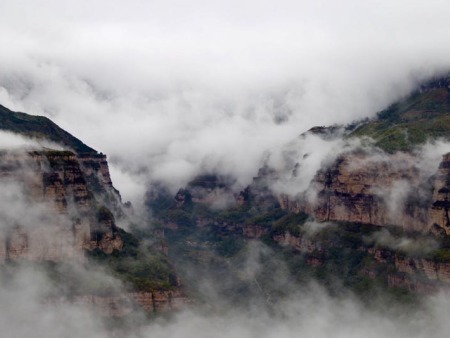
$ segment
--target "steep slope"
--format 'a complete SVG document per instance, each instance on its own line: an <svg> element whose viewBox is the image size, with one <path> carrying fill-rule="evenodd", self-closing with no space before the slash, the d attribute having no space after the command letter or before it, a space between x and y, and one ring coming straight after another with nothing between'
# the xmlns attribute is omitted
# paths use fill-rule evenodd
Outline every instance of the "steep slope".
<svg viewBox="0 0 450 338"><path fill-rule="evenodd" d="M442 162L436 175L436 180L435 187L433 193L433 206L431 212L431 218L435 229L440 229L445 231L446 235L450 235L450 219L449 215L450 205L450 153L445 155Z"/></svg>
<svg viewBox="0 0 450 338"><path fill-rule="evenodd" d="M123 245L113 215L106 206L100 203L100 194L113 198L117 198L111 184L108 169L104 162L104 156L78 158L74 153L67 151L44 151L22 152L3 152L0 156L0 174L2 186L5 190L17 192L4 202L3 208L13 208L20 213L21 209L30 214L25 219L22 213L2 218L4 232L0 247L0 260L16 260L20 259L61 261L71 259L83 260L85 249L91 250L98 248L108 253L121 249ZM88 177L97 184L88 184Z"/></svg>
<svg viewBox="0 0 450 338"><path fill-rule="evenodd" d="M450 184L449 175L449 148L431 158L427 153L415 151L416 147L428 141L450 139L450 108L449 77L427 83L407 98L378 114L377 118L342 129L321 127L314 128L299 138L306 138L312 135L331 142L338 137L343 137L339 154L323 161L322 166L312 177L307 191L295 190L298 178L304 176L302 161L312 155L299 150L298 163L288 162L286 173L267 166L261 168L251 184L239 193L234 194L235 202L218 208L220 201L233 195L229 182L234 180L209 173L196 178L174 196L156 185L149 193L147 203L156 219L155 226L159 227L169 246L169 256L173 259L186 281L193 283L192 276L204 276L208 280L200 285L214 284L221 295L235 303L243 303L256 296L264 305L295 292L295 283L305 283L311 278L322 283L333 292L339 292L340 286L348 287L366 299L380 288L395 297L408 298L409 293L429 293L450 289L450 231L448 218ZM279 180L289 178L289 195L275 188ZM208 293L200 288L193 287L195 295L208 299ZM370 136L376 143L354 140ZM429 145L428 151L435 150Z"/></svg>
<svg viewBox="0 0 450 338"><path fill-rule="evenodd" d="M433 203L432 192L438 189L436 179L421 172L418 158L407 154L401 154L378 156L365 153L344 153L330 167L324 168L318 172L313 182L313 186L317 193L317 199L313 202L300 203L294 208L304 208L319 221L337 221L356 222L380 226L395 225L406 230L428 232L432 224L430 214ZM439 170L437 164L433 174Z"/></svg>
<svg viewBox="0 0 450 338"><path fill-rule="evenodd" d="M161 250L161 241L153 235L145 244L133 234L120 228L119 223L129 227L133 220L127 206L122 203L119 192L114 188L110 175L106 156L93 150L46 118L12 112L0 106L0 129L18 133L23 136L44 139L58 143L72 150L30 149L3 149L0 154L0 276L31 265L46 274L55 292L49 297L57 302L60 296L74 303L90 306L107 316L127 316L141 310L155 312L175 309L187 301L173 267Z"/></svg>
<svg viewBox="0 0 450 338"><path fill-rule="evenodd" d="M432 80L424 84L416 91L409 96L399 102L393 104L387 109L379 113L376 119L364 123L352 132L350 136L357 137L367 136L372 138L376 141L376 145L386 151L391 153L397 151L410 151L417 145L422 144L429 140L440 138L450 140L450 75L445 77Z"/></svg>
<svg viewBox="0 0 450 338"><path fill-rule="evenodd" d="M0 106L0 130L8 131L20 134L31 138L46 139L62 145L69 149L71 149L78 153L97 153L94 149L84 144L84 143L61 128L49 119L43 116L35 116L19 112L14 112L1 105Z"/></svg>

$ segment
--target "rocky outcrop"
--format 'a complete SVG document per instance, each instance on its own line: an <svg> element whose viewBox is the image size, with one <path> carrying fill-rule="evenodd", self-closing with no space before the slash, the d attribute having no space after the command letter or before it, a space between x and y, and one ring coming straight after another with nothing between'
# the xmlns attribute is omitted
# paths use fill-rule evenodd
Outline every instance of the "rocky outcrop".
<svg viewBox="0 0 450 338"><path fill-rule="evenodd" d="M311 254L314 252L320 252L324 250L324 244L320 241L314 240L305 236L295 236L289 233L289 231L282 232L284 233L274 235L273 238L275 242L282 246L289 246L300 252L305 253Z"/></svg>
<svg viewBox="0 0 450 338"><path fill-rule="evenodd" d="M393 269L388 276L388 285L392 287L398 287L406 289L412 292L423 294L430 294L438 292L450 292L450 263L437 262L429 258L409 257L391 251L387 252L379 249L373 250L368 249L368 252L373 254L376 261L382 264L393 265Z"/></svg>
<svg viewBox="0 0 450 338"><path fill-rule="evenodd" d="M313 199L292 198L285 195L278 196L279 205L284 209L297 213L302 211L314 216L319 222L332 221L353 222L380 226L393 225L398 226L406 230L450 234L449 212L450 204L450 154L444 155L441 163L434 176L424 175L416 165L418 159L411 155L399 153L391 155L385 154L378 156L355 152L342 155L329 167L321 170L317 173L311 185L311 189L316 193Z"/></svg>
<svg viewBox="0 0 450 338"><path fill-rule="evenodd" d="M422 184L418 169L413 166L414 159L406 155L397 155L381 159L374 159L364 154L348 154L339 158L330 168L318 172L314 184L318 192L317 199L314 204L310 207L313 215L320 221L339 221L354 222L377 225L395 224L407 229L423 229L427 219L427 210L420 209L418 205L411 204L406 209L406 199L411 187L416 187Z"/></svg>
<svg viewBox="0 0 450 338"><path fill-rule="evenodd" d="M69 260L83 260L83 251L98 248L107 253L122 249L122 240L118 234L114 216L106 205L112 205L121 201L112 185L105 156L97 155L81 156L68 151L22 151L20 152L3 152L0 156L0 184L8 185L8 191L12 191L16 194L3 204L3 208L14 208L15 213L11 213L6 210L2 211L3 230L0 236L0 261L23 259L35 261L46 260L54 261Z"/></svg>
<svg viewBox="0 0 450 338"><path fill-rule="evenodd" d="M395 266L398 271L403 272L410 275L415 275L419 274L427 278L426 279L438 281L445 283L450 284L450 263L445 263L435 262L431 260L423 259L419 258L399 257L398 254L395 258Z"/></svg>
<svg viewBox="0 0 450 338"><path fill-rule="evenodd" d="M443 232L448 235L450 235L450 217L449 213L450 207L450 153L444 156L436 176L433 195L433 202L431 210L431 221L434 230L439 230Z"/></svg>
<svg viewBox="0 0 450 338"><path fill-rule="evenodd" d="M370 245L359 245L354 251L357 256L362 254L366 257L361 261L361 265L358 269L358 273L369 277L372 279L385 278L387 286L402 288L415 293L426 294L431 294L441 291L450 292L450 263L436 261L431 258L409 256L391 249L382 248ZM319 268L328 263L327 258L331 251L335 250L345 250L349 248L338 242L340 241L326 240L322 238L312 237L305 235L294 236L288 232L273 235L273 240L282 246L288 246L304 255L306 264L315 268Z"/></svg>
<svg viewBox="0 0 450 338"><path fill-rule="evenodd" d="M181 290L177 289L176 290L166 291L142 292L121 293L123 294L105 296L91 295L74 296L69 301L74 304L91 307L98 314L108 317L123 317L139 311L159 313L181 310L189 303L189 300Z"/></svg>
<svg viewBox="0 0 450 338"><path fill-rule="evenodd" d="M392 274L388 276L388 286L392 288L397 288L404 289L417 294L427 295L446 292L447 293L449 292L448 288L443 288L442 286L415 278L411 278L411 277L405 274Z"/></svg>

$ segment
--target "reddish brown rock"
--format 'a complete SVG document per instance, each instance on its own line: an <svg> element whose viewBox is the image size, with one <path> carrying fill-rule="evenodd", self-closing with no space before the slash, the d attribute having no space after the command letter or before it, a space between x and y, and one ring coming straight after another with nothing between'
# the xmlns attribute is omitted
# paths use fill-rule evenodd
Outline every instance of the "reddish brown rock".
<svg viewBox="0 0 450 338"><path fill-rule="evenodd" d="M255 225L243 225L242 229L244 237L249 238L260 238L265 235L269 234L269 230L267 226Z"/></svg>
<svg viewBox="0 0 450 338"><path fill-rule="evenodd" d="M450 202L450 153L444 156L438 171L436 175L434 191L433 196L433 202L431 210L431 222L433 225L433 229L439 229L444 232L448 235L450 234L450 220L449 216Z"/></svg>
<svg viewBox="0 0 450 338"><path fill-rule="evenodd" d="M146 312L162 313L172 311L182 310L190 301L180 289L175 290L167 291L139 292L125 293L115 295L104 296L92 295L85 295L75 296L66 301L76 304L91 307L98 314L108 317L123 317L139 310Z"/></svg>
<svg viewBox="0 0 450 338"><path fill-rule="evenodd" d="M107 200L113 201L112 195L116 193L111 183L105 157L101 155L93 155L89 157L80 157L69 151L37 151L32 152L12 152L0 154L0 181L8 183L13 182L17 188L23 201L17 201L27 217L17 216L5 225L5 232L0 234L0 261L26 259L35 261L48 260L54 261L69 260L83 260L84 249L92 250L98 248L110 254L114 249L120 250L123 245L116 226L114 216L106 206L100 207L100 201L106 200L105 195L109 194ZM98 216L100 210L107 210L102 217ZM120 196L116 195L116 200L120 200Z"/></svg>
<svg viewBox="0 0 450 338"><path fill-rule="evenodd" d="M310 208L318 221L341 221L380 225L395 224L407 229L420 229L426 226L426 211L421 214L417 212L412 214L402 209L404 201L395 201L391 196L394 189L400 190L405 189L400 185L419 186L421 178L417 169L413 165L414 159L407 155L391 155L396 157L378 158L374 159L367 155L354 153L343 156L336 161L332 167L318 172L314 182L318 192L317 200Z"/></svg>
<svg viewBox="0 0 450 338"><path fill-rule="evenodd" d="M278 202L281 207L295 213L304 212L314 216L317 221L338 221L370 224L380 226L395 225L407 230L445 234L450 234L450 154L444 155L441 164L436 169L436 175L430 177L423 174L416 165L419 159L411 155L400 153L390 155L384 154L377 156L355 152L342 155L329 167L318 171L310 187L316 192L315 198L303 199L294 199L286 195L278 195Z"/></svg>

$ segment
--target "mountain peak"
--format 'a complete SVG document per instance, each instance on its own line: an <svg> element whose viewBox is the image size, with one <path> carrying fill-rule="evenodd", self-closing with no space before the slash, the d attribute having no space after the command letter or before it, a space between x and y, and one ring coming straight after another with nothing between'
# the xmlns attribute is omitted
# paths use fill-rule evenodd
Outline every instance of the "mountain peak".
<svg viewBox="0 0 450 338"><path fill-rule="evenodd" d="M77 153L97 153L97 151L83 143L83 142L61 128L47 117L31 115L20 112L14 112L5 107L0 104L0 130L12 132L28 137L40 139L45 139L62 145L73 150Z"/></svg>

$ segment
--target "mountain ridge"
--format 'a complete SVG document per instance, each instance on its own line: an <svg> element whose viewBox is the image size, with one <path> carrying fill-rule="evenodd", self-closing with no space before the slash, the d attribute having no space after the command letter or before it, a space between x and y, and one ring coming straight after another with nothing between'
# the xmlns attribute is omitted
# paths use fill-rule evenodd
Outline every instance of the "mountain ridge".
<svg viewBox="0 0 450 338"><path fill-rule="evenodd" d="M449 157L445 153L431 175L422 173L411 150L429 140L450 137L450 130L445 122L450 113L450 96L447 82L437 80L372 119L342 133L338 127L315 127L308 132L329 141L342 137L347 141L353 138L373 138L375 147L345 151L315 173L308 189L317 193L314 204L301 194L291 196L274 192L272 183L280 178L280 173L268 166L261 168L250 185L235 194L230 187L234 179L206 172L195 178L173 196L161 185L150 188L146 198L146 205L152 217L147 224L130 226L131 233L116 227L114 217L123 207L110 179L105 156L96 152L46 118L11 112L0 105L0 128L32 137L46 137L75 151L48 151L44 154L37 153L51 170L45 173L44 184L62 212L66 209L64 190L81 194L73 200L84 205L97 194L106 205L95 204L97 226L85 231L91 247L86 253L87 261L105 267L126 284L126 292L137 292L136 296L147 309L174 308L187 301L182 291L185 286L190 298L208 304L211 299L203 285L214 285L217 293L231 303L245 306L255 301L262 306L271 306L271 302L288 297L295 287L312 279L322 283L333 292L339 291L333 281L339 279L347 287L366 299L380 288L403 301L413 294L450 290L450 225L448 221L450 172ZM88 303L123 303L123 297L114 297L105 290L99 290L104 293L94 299L84 291L79 294ZM293 178L303 176L301 163L295 163L287 172ZM115 235L122 240L123 247L112 247L101 243ZM257 270L247 275L245 262L250 257L256 259ZM401 247L404 241L418 243L422 250ZM404 135L413 135L417 125L422 137L412 140ZM27 243L19 231L13 239L19 243ZM396 201L392 191L400 191L405 199ZM419 196L412 187L429 192ZM79 166L78 178L74 180L73 169ZM299 159L308 160L308 153ZM393 209L390 203L400 203ZM130 313L124 310L116 313Z"/></svg>
<svg viewBox="0 0 450 338"><path fill-rule="evenodd" d="M447 77L443 80L433 80L397 104L380 113L375 117L345 128L337 126L313 128L299 137L300 142L313 135L331 143L342 138L342 143L359 144L353 140L371 138L375 142L359 142L360 146L343 147L315 173L307 191L314 195L276 193L272 188L279 178L293 179L288 182L291 192L297 178L302 177L302 162L310 156L298 149L298 163L291 159L285 172L280 172L267 165L261 168L251 184L234 194L235 202L221 209L213 207L222 194L230 194L230 190L219 174L207 173L201 174L172 196L163 190L149 192L146 203L156 219L157 226L162 228L169 245L169 255L189 285L193 283L190 275L210 275L208 283L214 284L222 295L233 303L245 302L240 296L241 289L257 298L263 293L262 300L288 297L294 283L307 283L309 279L318 281L332 292L338 292L334 285L336 279L366 300L381 288L395 298L408 299L411 295L450 291L450 241L448 221L450 172L448 162L450 149L436 156L436 163L423 163L420 153L413 151L429 142L450 139L450 124L442 123L450 118L450 94ZM265 250L281 260L279 264L290 271L279 271L270 263L272 258L263 253L253 280L246 279L239 273L246 252L253 250L255 241L266 245ZM291 284L279 282L274 271L278 271ZM405 138L405 133L413 135L415 130L421 135L417 139ZM192 293L202 295L202 290L193 288ZM386 132L379 135L371 131ZM302 142L293 144L300 148ZM429 143L428 151L434 147Z"/></svg>
<svg viewBox="0 0 450 338"><path fill-rule="evenodd" d="M173 267L164 254L164 244L157 236L151 235L151 240L146 243L128 231L123 230L120 226L130 226L134 221L128 204L122 203L119 191L114 188L110 175L106 155L97 152L47 118L14 112L0 105L0 129L28 137L48 140L62 145L67 150L58 150L45 148L3 149L0 153L0 182L3 192L1 196L3 202L0 218L3 222L0 234L0 273L10 273L12 267L20 271L21 267L32 266L44 272L56 293L49 299L56 302L59 296L73 303L95 308L102 316L122 317L131 316L142 311L149 313L167 312L182 308L188 300ZM121 287L111 286L111 277ZM97 270L97 277L90 277Z"/></svg>
<svg viewBox="0 0 450 338"><path fill-rule="evenodd" d="M73 150L78 153L96 154L98 152L85 144L80 140L61 128L47 117L27 114L25 113L12 111L0 104L0 130L16 133L32 138L42 139L43 138L53 142L58 143Z"/></svg>
<svg viewBox="0 0 450 338"><path fill-rule="evenodd" d="M450 75L439 78L435 78L423 84L416 90L406 97L392 104L386 109L377 113L377 118L366 120L361 123L355 122L356 128L349 133L349 137L370 137L375 141L375 145L390 153L397 151L411 151L416 147L430 141L438 139L450 140Z"/></svg>

